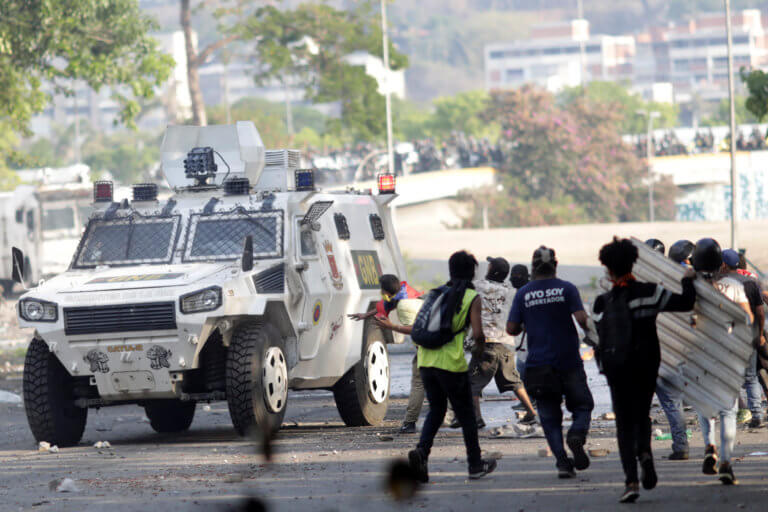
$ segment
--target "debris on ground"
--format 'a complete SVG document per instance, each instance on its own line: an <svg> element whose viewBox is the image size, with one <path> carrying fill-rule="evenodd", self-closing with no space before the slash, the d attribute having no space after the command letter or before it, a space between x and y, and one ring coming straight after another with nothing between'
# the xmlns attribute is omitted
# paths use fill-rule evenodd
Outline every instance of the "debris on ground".
<svg viewBox="0 0 768 512"><path fill-rule="evenodd" d="M491 429L489 435L493 438L516 438L520 439L545 437L542 427L538 424L532 425L522 425L518 423L508 425L504 425Z"/></svg>
<svg viewBox="0 0 768 512"><path fill-rule="evenodd" d="M599 419L611 421L615 421L616 418L615 413L611 412L605 412Z"/></svg>
<svg viewBox="0 0 768 512"><path fill-rule="evenodd" d="M70 492L80 492L73 480L69 478L65 478L60 480L56 479L49 482L49 490L53 491L65 493Z"/></svg>
<svg viewBox="0 0 768 512"><path fill-rule="evenodd" d="M234 473L232 474L226 475L224 478L224 482L227 483L239 483L243 482L244 476L240 473Z"/></svg>
<svg viewBox="0 0 768 512"><path fill-rule="evenodd" d="M756 457L763 456L768 456L768 452L758 451L757 452L753 452L748 454L748 456L752 456Z"/></svg>
<svg viewBox="0 0 768 512"><path fill-rule="evenodd" d="M611 452L607 449L589 449L588 452L590 456L598 458L603 457L605 457Z"/></svg>
<svg viewBox="0 0 768 512"><path fill-rule="evenodd" d="M39 452L50 453L57 453L59 452L59 448L55 445L51 445L50 443L43 441L41 441L38 446L38 450Z"/></svg>
<svg viewBox="0 0 768 512"><path fill-rule="evenodd" d="M107 441L98 441L93 445L94 447L95 448L100 449L111 448L111 444Z"/></svg>
<svg viewBox="0 0 768 512"><path fill-rule="evenodd" d="M210 412L211 410L211 406L209 405L203 405L202 409L206 412Z"/></svg>
<svg viewBox="0 0 768 512"><path fill-rule="evenodd" d="M552 456L552 452L548 446L547 447L539 449L538 452L538 456L541 457L548 457Z"/></svg>

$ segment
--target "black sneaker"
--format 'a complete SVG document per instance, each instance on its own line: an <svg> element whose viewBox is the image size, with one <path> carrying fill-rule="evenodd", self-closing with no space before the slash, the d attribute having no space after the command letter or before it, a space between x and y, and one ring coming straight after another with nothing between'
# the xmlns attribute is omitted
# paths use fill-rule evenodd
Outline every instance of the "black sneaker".
<svg viewBox="0 0 768 512"><path fill-rule="evenodd" d="M705 457L702 466L702 473L709 475L713 475L717 474L718 463L718 459L716 447L712 445L708 445L705 450Z"/></svg>
<svg viewBox="0 0 768 512"><path fill-rule="evenodd" d="M526 425L531 425L536 423L538 419L537 415L529 412L527 412L525 416L518 421L519 424Z"/></svg>
<svg viewBox="0 0 768 512"><path fill-rule="evenodd" d="M496 469L497 463L496 459L484 459L481 461L481 465L476 468L470 468L469 473L469 479L479 479L491 473Z"/></svg>
<svg viewBox="0 0 768 512"><path fill-rule="evenodd" d="M416 433L416 426L415 422L404 422L399 430L399 434L412 434Z"/></svg>
<svg viewBox="0 0 768 512"><path fill-rule="evenodd" d="M410 451L408 454L409 465L414 473L415 478L418 482L425 483L429 482L427 459L418 448Z"/></svg>
<svg viewBox="0 0 768 512"><path fill-rule="evenodd" d="M626 486L624 491L619 500L620 503L634 503L639 497L639 489L637 484L635 484Z"/></svg>
<svg viewBox="0 0 768 512"><path fill-rule="evenodd" d="M558 478L563 479L575 478L576 476L572 459L568 459L565 461L557 464L558 474Z"/></svg>
<svg viewBox="0 0 768 512"><path fill-rule="evenodd" d="M669 455L668 460L689 460L689 452L687 451L674 451Z"/></svg>
<svg viewBox="0 0 768 512"><path fill-rule="evenodd" d="M476 421L477 427L478 429L482 429L486 427L486 424L483 418L482 417L478 417Z"/></svg>
<svg viewBox="0 0 768 512"><path fill-rule="evenodd" d="M719 472L718 471L720 481L725 485L734 485L738 483L736 479L731 466L729 462L725 462L720 465Z"/></svg>
<svg viewBox="0 0 768 512"><path fill-rule="evenodd" d="M582 436L568 436L567 440L567 444L574 456L573 461L575 468L579 470L584 470L588 468L590 464L590 461L584 449L585 440Z"/></svg>
<svg viewBox="0 0 768 512"><path fill-rule="evenodd" d="M650 454L644 454L639 457L641 469L641 481L644 489L650 490L656 487L658 480L654 465L653 456Z"/></svg>
<svg viewBox="0 0 768 512"><path fill-rule="evenodd" d="M748 428L758 428L763 427L764 423L761 417L752 415L753 416L749 423L748 424Z"/></svg>

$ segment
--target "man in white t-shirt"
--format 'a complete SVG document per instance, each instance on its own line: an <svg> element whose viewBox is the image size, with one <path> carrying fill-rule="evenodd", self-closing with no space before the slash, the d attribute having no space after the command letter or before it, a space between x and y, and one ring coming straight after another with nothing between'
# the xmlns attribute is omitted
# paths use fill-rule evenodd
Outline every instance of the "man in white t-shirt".
<svg viewBox="0 0 768 512"><path fill-rule="evenodd" d="M736 480L731 464L731 457L735 444L738 398L730 409L719 411L718 415L721 421L721 441L719 458L715 435L715 418L709 418L698 412L699 420L705 445L705 456L702 467L702 473L711 475L718 474L722 483L728 485L736 484ZM742 282L732 276L726 274L717 276L715 272L724 270L721 248L715 240L708 238L697 241L693 256L693 265L695 270L705 273L705 278L712 283L715 288L732 301L740 305L748 315L751 321L753 317L745 290Z"/></svg>
<svg viewBox="0 0 768 512"><path fill-rule="evenodd" d="M506 320L514 294L512 287L506 280L510 266L504 258L492 258L488 257L489 266L485 279L475 281L473 285L481 298L481 317L485 342L474 345L469 366L470 380L478 427L483 428L485 424L480 411L480 399L484 388L494 379L500 392L513 391L525 407L528 414L519 422L529 424L536 421L537 415L523 384L522 380L515 366L514 338L506 333Z"/></svg>

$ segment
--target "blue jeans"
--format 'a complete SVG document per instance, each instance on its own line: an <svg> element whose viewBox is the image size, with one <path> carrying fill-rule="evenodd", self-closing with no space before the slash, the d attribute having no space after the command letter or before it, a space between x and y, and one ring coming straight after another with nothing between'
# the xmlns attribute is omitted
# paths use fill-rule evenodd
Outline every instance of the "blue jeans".
<svg viewBox="0 0 768 512"><path fill-rule="evenodd" d="M747 398L747 405L752 414L753 418L763 419L762 402L762 389L759 383L757 375L757 351L754 351L750 359L746 370L745 381L743 386L746 392Z"/></svg>
<svg viewBox="0 0 768 512"><path fill-rule="evenodd" d="M525 361L520 358L519 355L516 355L516 368L521 379L521 380L524 379L525 373Z"/></svg>
<svg viewBox="0 0 768 512"><path fill-rule="evenodd" d="M732 408L718 413L721 421L721 436L720 459L723 462L730 462L735 443L736 429L736 420L738 408L738 400L736 400ZM705 445L711 445L716 446L715 431L715 418L706 418L699 412L699 420Z"/></svg>
<svg viewBox="0 0 768 512"><path fill-rule="evenodd" d="M668 420L673 441L672 446L673 452L688 452L689 450L682 399L682 384L679 377L675 376L670 380L660 376L657 378L656 393L660 404Z"/></svg>
<svg viewBox="0 0 768 512"><path fill-rule="evenodd" d="M575 436L585 438L590 427L591 413L594 407L594 402L587 383L587 379L584 369L582 367L566 371L558 371L562 386L566 408L573 414L573 421L567 437ZM568 457L565 450L562 429L562 423L563 415L561 405L563 396L555 398L542 398L536 397L538 414L549 446L555 458L558 465L567 464Z"/></svg>

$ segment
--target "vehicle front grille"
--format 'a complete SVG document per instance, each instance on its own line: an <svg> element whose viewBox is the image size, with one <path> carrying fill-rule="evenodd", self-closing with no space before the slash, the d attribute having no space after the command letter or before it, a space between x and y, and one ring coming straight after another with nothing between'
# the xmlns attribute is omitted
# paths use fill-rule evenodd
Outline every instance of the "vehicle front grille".
<svg viewBox="0 0 768 512"><path fill-rule="evenodd" d="M65 334L70 335L77 335L120 332L129 332L176 329L175 302L160 302L152 303L83 307L67 307L63 308L65 326Z"/></svg>

